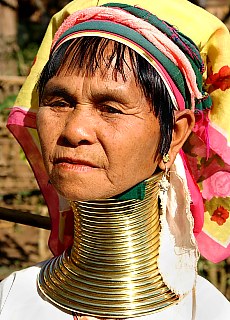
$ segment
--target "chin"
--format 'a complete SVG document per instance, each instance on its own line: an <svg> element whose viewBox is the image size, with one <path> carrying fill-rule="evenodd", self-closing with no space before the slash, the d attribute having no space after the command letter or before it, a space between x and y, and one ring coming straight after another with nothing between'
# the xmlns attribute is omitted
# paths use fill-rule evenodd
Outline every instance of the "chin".
<svg viewBox="0 0 230 320"><path fill-rule="evenodd" d="M107 199L112 198L126 191L140 182L136 181L130 185L120 182L116 189L115 186L103 179L102 182L100 178L100 184L96 183L96 182L91 180L90 183L83 181L77 180L76 179L77 183L70 183L62 180L57 181L53 180L52 183L55 188L60 195L66 199L70 201L87 201Z"/></svg>
<svg viewBox="0 0 230 320"><path fill-rule="evenodd" d="M101 191L97 189L95 190L89 190L89 188L83 188L85 189L77 188L76 189L70 188L66 189L62 187L63 188L57 188L57 192L66 199L70 201L87 201L98 200L107 199L112 197L115 196L115 193L102 191L101 189Z"/></svg>

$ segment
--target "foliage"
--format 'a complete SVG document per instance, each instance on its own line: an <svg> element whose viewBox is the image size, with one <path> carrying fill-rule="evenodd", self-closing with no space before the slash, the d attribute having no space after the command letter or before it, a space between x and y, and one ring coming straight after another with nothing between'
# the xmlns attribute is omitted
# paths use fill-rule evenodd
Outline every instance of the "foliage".
<svg viewBox="0 0 230 320"><path fill-rule="evenodd" d="M23 76L27 75L35 57L45 31L45 27L47 27L47 25L40 25L26 21L20 21L19 25L18 26L18 49L16 54L16 58L18 62L18 73Z"/></svg>
<svg viewBox="0 0 230 320"><path fill-rule="evenodd" d="M10 94L12 95L7 96L3 102L3 103L0 104L0 114L4 116L4 117L8 116L8 115L10 111L10 109L13 105L15 101L16 97L16 95L14 94Z"/></svg>
<svg viewBox="0 0 230 320"><path fill-rule="evenodd" d="M199 259L198 266L198 274L205 278L213 284L221 292L226 296L226 298L230 300L230 275L229 271L230 267L230 258L215 264L209 261L202 257Z"/></svg>

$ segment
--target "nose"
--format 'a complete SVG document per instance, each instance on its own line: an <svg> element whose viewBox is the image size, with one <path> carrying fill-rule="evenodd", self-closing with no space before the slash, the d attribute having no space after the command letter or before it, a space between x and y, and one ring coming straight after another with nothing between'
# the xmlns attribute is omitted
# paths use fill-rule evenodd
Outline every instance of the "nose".
<svg viewBox="0 0 230 320"><path fill-rule="evenodd" d="M97 141L96 128L96 115L94 113L83 106L78 106L77 108L72 110L68 115L65 121L62 133L60 138L62 144L67 145L76 146L84 144L88 144L89 145L94 143Z"/></svg>

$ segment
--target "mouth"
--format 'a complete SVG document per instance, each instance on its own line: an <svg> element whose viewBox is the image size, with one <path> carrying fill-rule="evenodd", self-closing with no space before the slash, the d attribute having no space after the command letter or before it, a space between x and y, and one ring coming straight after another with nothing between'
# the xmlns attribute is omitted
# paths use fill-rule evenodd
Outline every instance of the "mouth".
<svg viewBox="0 0 230 320"><path fill-rule="evenodd" d="M53 163L55 167L61 168L65 170L67 170L79 172L88 172L99 167L90 161L81 159L77 159L69 157L61 157L59 158L54 159Z"/></svg>

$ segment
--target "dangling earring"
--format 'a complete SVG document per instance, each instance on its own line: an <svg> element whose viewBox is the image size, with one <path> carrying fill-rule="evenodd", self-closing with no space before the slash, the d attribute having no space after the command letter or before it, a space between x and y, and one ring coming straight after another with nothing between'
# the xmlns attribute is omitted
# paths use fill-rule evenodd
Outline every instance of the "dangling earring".
<svg viewBox="0 0 230 320"><path fill-rule="evenodd" d="M170 157L168 153L167 154L163 154L163 158L162 156L163 161L165 164L170 161Z"/></svg>
<svg viewBox="0 0 230 320"><path fill-rule="evenodd" d="M161 211L162 214L166 214L167 198L167 194L170 184L168 180L169 170L167 166L167 162L171 161L168 153L163 155L162 159L165 165L165 170L163 174L162 178L160 182L160 188L159 195Z"/></svg>

